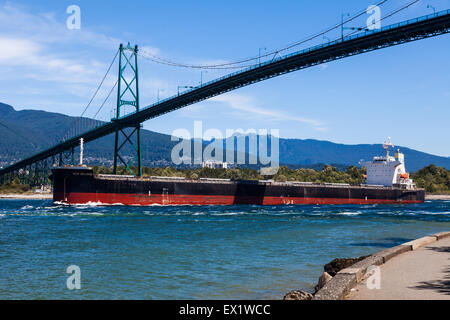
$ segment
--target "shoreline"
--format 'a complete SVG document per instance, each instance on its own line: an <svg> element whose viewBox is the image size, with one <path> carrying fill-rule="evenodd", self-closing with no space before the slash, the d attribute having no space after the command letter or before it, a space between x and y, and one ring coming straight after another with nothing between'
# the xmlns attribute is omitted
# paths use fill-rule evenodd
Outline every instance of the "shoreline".
<svg viewBox="0 0 450 320"><path fill-rule="evenodd" d="M450 194L446 194L442 195L438 194L426 194L425 196L425 200L450 200Z"/></svg>
<svg viewBox="0 0 450 320"><path fill-rule="evenodd" d="M49 194L0 194L0 199L13 199L32 200L49 200L53 199L53 194L51 193Z"/></svg>

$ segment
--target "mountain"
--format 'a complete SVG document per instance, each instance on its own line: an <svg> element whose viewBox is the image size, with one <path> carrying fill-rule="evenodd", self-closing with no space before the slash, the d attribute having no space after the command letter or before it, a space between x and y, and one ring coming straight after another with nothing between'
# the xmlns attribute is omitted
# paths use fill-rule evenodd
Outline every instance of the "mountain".
<svg viewBox="0 0 450 320"><path fill-rule="evenodd" d="M71 117L63 114L32 110L17 111L11 106L0 102L0 166L5 166L50 147L60 141L61 137L74 132L71 128L76 127L81 132L96 125L103 124L99 121L85 118ZM357 165L360 160L371 160L373 156L383 154L382 144L372 144L348 145L309 139L280 139L280 164L295 166L301 166L316 167L320 164L330 164L344 166ZM141 130L142 156L144 165L153 166L166 166L171 164L171 151L176 142L171 141L171 136L146 130ZM85 150L86 163L111 165L114 151L114 135L110 135L87 144ZM436 156L404 147L399 147L405 155L407 170L416 171L430 164L450 169L450 158Z"/></svg>
<svg viewBox="0 0 450 320"><path fill-rule="evenodd" d="M369 144L349 145L333 143L328 141L289 139L284 139L282 143L280 139L280 162L288 164L299 164L332 163L346 165L355 165L361 160L372 160L373 156L383 155L384 151L381 144ZM407 170L412 171L416 171L430 164L433 164L450 169L450 163L449 158L437 156L422 152L409 148L396 145L395 150L399 148L405 156ZM391 155L395 154L394 150Z"/></svg>
<svg viewBox="0 0 450 320"><path fill-rule="evenodd" d="M74 128L77 129L76 132L82 132L103 122L86 118L72 117L61 114L42 111L30 110L15 111L13 107L0 102L0 166L6 166L6 165L46 149L59 142L61 138L65 136L69 133L75 133ZM170 154L173 146L177 142L172 142L170 136L146 130L142 130L141 136L142 156L145 160L144 164L152 164L168 165L170 160ZM85 151L86 159L88 162L111 164L114 151L114 135L112 134L86 144Z"/></svg>

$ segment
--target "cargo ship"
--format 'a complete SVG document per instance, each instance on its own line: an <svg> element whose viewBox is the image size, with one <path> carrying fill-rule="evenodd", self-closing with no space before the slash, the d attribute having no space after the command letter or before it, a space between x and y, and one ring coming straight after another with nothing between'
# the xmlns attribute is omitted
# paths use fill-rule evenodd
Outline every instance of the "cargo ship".
<svg viewBox="0 0 450 320"><path fill-rule="evenodd" d="M93 169L86 166L69 166L52 169L53 191L53 199L55 203L74 204L129 205L147 206L152 205L229 205L254 204L259 205L336 204L401 204L420 203L424 202L425 194L424 189L418 189L405 170L404 155L398 150L395 156L389 156L389 148L394 146L389 142L383 145L387 151L385 156L374 157L372 161L359 163L367 168L366 183L355 186L344 184L302 182L298 181L280 182L269 180L234 181L226 179L211 179L207 178L194 180L174 177L139 177L119 175L94 174Z"/></svg>

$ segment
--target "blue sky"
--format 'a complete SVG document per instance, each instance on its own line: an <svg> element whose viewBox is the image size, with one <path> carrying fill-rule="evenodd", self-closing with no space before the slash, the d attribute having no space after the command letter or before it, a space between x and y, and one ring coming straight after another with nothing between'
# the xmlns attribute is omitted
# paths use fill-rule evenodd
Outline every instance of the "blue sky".
<svg viewBox="0 0 450 320"><path fill-rule="evenodd" d="M276 50L340 22L341 13L355 13L380 0L310 1L133 1L41 1L0 2L0 101L21 109L38 109L72 115L80 115L102 78L120 43L129 41L160 57L180 62L202 64L232 61L258 55L259 49ZM434 38L376 51L296 72L249 86L146 122L144 128L169 134L179 127L193 131L194 120L203 120L203 128L232 129L280 129L280 137L328 140L345 144L380 143L390 136L396 145L402 145L438 155L450 156L450 58L450 34ZM175 94L179 85L198 85L201 77L200 71L162 66L140 59L140 83L141 105L145 106L156 101L158 94L162 98ZM450 0L430 0L421 2L385 21L384 25L431 13L430 4L438 10L450 9ZM81 30L66 29L66 8L73 3L81 7ZM86 115L93 116L115 81L117 71L115 67ZM389 0L381 7L383 16L404 4L409 0ZM113 96L97 118L108 121L114 106ZM222 71L209 71L202 76L206 82L226 73ZM297 48L300 49L320 43L322 38ZM332 32L327 36L332 39L339 37L339 32ZM364 15L355 25L363 24L368 16Z"/></svg>

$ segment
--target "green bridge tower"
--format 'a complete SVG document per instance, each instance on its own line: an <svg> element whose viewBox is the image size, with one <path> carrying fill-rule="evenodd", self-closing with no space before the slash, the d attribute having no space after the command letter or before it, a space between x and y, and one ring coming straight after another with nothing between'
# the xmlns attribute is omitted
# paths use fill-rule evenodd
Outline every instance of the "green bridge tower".
<svg viewBox="0 0 450 320"><path fill-rule="evenodd" d="M121 119L121 110L124 110L126 106L131 106L134 112L139 112L139 93L138 70L138 64L137 60L138 46L132 47L129 44L125 47L120 43L119 54L119 62L118 89L116 113L116 117L112 121ZM117 129L115 133L114 166L114 174L117 174L117 163L119 159L125 167L125 170L130 172L134 176L142 176L141 155L141 146L140 136L141 124L139 123L133 126ZM119 153L124 146L131 146L131 150L135 153L133 158L130 161L129 157L121 156ZM127 133L127 128L130 129Z"/></svg>

